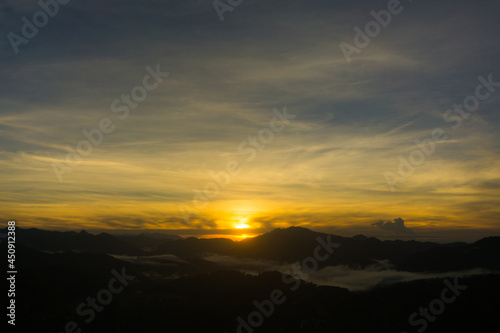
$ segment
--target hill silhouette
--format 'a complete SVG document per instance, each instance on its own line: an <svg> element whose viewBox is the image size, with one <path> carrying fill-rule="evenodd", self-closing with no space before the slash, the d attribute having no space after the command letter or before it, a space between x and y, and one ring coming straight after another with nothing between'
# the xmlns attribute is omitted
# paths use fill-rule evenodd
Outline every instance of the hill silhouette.
<svg viewBox="0 0 500 333"><path fill-rule="evenodd" d="M17 330L25 332L35 329L50 332L62 332L67 322L74 321L83 332L115 332L128 333L169 331L174 332L238 332L238 317L248 319L248 315L256 311L255 302L265 302L273 290L283 291L284 302L274 306L272 313L264 319L255 332L317 333L322 332L387 332L416 331L409 323L409 316L421 307L428 307L431 301L440 297L444 286L443 279L431 279L400 283L361 292L351 292L343 288L320 286L299 280L299 287L294 291L279 272L265 272L258 275L249 275L234 271L222 270L170 279L163 278L161 268L155 276L151 270L144 270L143 266L119 260L104 254L67 252L63 253L44 253L20 244L16 247L19 258L18 265L23 269L17 280ZM497 315L500 309L497 296L500 292L500 274L486 274L479 276L460 278L459 283L468 287L453 303L447 304L444 313L428 326L426 332L475 332L498 331L500 323ZM90 297L96 297L100 290L107 288L114 269L119 271L123 268L135 279L120 293L113 296L113 300L98 313L94 321L87 323L75 311L76 307ZM2 241L1 248L6 251L6 243ZM496 242L488 239L486 243Z"/></svg>
<svg viewBox="0 0 500 333"><path fill-rule="evenodd" d="M56 252L69 251L137 256L160 255L173 255L185 258L202 258L214 254L244 258L261 259L284 263L298 262L312 255L318 244L318 237L324 241L340 244L326 261L320 262L320 267L343 265L358 269L362 269L382 261L388 261L397 270L416 272L440 272L464 270L478 268L495 270L500 268L500 237L487 237L472 244L460 243L442 244L427 242L392 240L381 241L375 238L359 235L352 237L345 237L316 232L302 227L291 227L286 229L276 229L263 235L237 242L225 238L205 239L191 237L184 239L177 236L156 237L149 235L114 236L107 233L92 235L84 231L71 232L48 231L37 229L17 229L17 242L39 250Z"/></svg>
<svg viewBox="0 0 500 333"><path fill-rule="evenodd" d="M107 233L101 233L97 235L93 235L83 230L79 232L71 231L62 232L58 231L50 231L33 228L27 229L16 227L16 243L20 243L39 250L54 252L67 251L101 253L127 254L132 255L143 254L140 250L128 243L118 238ZM7 229L3 229L1 233L7 233Z"/></svg>

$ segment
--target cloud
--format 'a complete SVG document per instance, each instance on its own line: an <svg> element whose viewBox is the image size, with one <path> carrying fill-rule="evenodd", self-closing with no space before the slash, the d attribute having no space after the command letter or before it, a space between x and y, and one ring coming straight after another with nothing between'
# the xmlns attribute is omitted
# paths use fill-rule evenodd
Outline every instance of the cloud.
<svg viewBox="0 0 500 333"><path fill-rule="evenodd" d="M400 218L394 219L394 222L385 222L381 220L377 222L372 224L382 229L394 232L394 233L409 234L413 234L413 231L405 226L404 224L404 220L399 217Z"/></svg>
<svg viewBox="0 0 500 333"><path fill-rule="evenodd" d="M398 271L394 269L392 264L388 260L384 260L360 270L341 265L335 266L329 266L316 271L307 273L306 277L302 276L301 279L320 285L336 286L348 289L352 291L360 291L369 289L378 286L388 285L400 282L424 279L467 276L485 274L490 273L490 271L478 268L464 271L437 273L419 273L402 271ZM290 264L282 264L274 261L245 258L239 258L221 255L213 255L204 259L222 266L227 269L234 269L244 273L256 275L265 271L277 271L283 273L292 270L293 266L300 263Z"/></svg>
<svg viewBox="0 0 500 333"><path fill-rule="evenodd" d="M298 116L229 183L201 214L198 226L228 228L235 200L250 200L262 217L260 224L267 228L299 224L311 227L365 227L390 235L388 229L410 235L409 229L382 222L379 229L371 226L375 215L386 221L402 211L420 236L427 217L436 217L442 226L466 226L480 220L482 227L498 228L498 210L492 208L500 196L496 189L500 169L498 115L500 93L496 93L445 142L395 193L389 191L383 175L385 171L397 172L399 154L406 158L415 147L415 140L428 138L433 128L445 125L441 113L473 92L478 77L499 68L500 49L492 31L498 31L497 2L488 2L479 7L466 1L408 4L407 8L348 65L337 45L342 41L353 43L354 26L364 27L371 10L382 10L369 1L343 2L283 0L246 2L221 23L210 1L154 1L143 7L133 2L89 0L84 4L75 1L61 7L56 17L15 54L7 38L0 40L2 64L0 86L0 171L5 178L0 185L3 217L39 227L118 228L148 227L183 228L178 204L192 205L194 189L201 189L212 180L209 172L221 172L231 158L243 163L248 156L237 153L239 144L269 123L272 108L286 105L290 113ZM74 150L83 137L82 130L96 128L103 116L112 119L117 128L59 184L51 163L66 163L67 146ZM110 110L111 102L142 82L145 66L158 64L172 74L123 120ZM23 15L30 18L39 8L37 1L8 0L0 13L4 33L20 33ZM422 16L432 24L422 26ZM49 225L38 218L51 219Z"/></svg>
<svg viewBox="0 0 500 333"><path fill-rule="evenodd" d="M363 270L355 270L345 266L330 266L320 270L311 273L307 280L320 285L327 285L341 287L354 291L366 290L376 286L383 286L401 282L424 279L455 277L486 274L491 272L483 269L474 269L465 271L438 273L418 273L402 271L398 271L391 269L380 269L380 264L377 264L372 267L368 267Z"/></svg>

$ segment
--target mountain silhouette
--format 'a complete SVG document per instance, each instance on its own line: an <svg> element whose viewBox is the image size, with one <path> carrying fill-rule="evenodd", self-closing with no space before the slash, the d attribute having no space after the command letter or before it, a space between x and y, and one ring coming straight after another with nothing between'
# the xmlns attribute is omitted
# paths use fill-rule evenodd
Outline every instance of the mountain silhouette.
<svg viewBox="0 0 500 333"><path fill-rule="evenodd" d="M444 287L443 279L430 279L392 284L361 292L351 292L344 288L320 286L299 279L296 291L291 289L291 284L283 280L283 274L276 272L264 272L258 275L250 275L228 270L218 270L206 273L166 279L158 265L152 267L156 274L140 265L122 261L104 254L67 252L63 253L44 253L17 243L18 266L23 268L16 281L17 322L16 329L23 332L38 330L50 332L63 332L68 322L75 322L83 332L113 332L130 333L167 331L176 332L251 332L247 330L238 330L239 318L247 321L251 314L258 310L256 303L269 314L262 317L262 323L255 332L317 333L326 332L345 332L349 333L368 332L414 332L407 318L421 307L427 307L441 295ZM459 283L467 288L453 303L447 304L444 313L430 324L426 332L454 332L473 333L500 330L500 321L497 315L500 310L497 296L500 292L500 274L486 274L479 276L460 278ZM75 309L90 299L102 297L102 292L108 288L113 269L120 272L123 268L135 279L96 314L96 319L87 324ZM281 291L283 302L269 307L270 294L277 290ZM7 249L6 242L1 242L2 251ZM484 243L495 244L495 240L487 239Z"/></svg>
<svg viewBox="0 0 500 333"><path fill-rule="evenodd" d="M442 272L481 268L494 270L500 268L500 237L487 237L472 244L460 243L442 244L427 242L392 240L381 241L375 238L359 235L352 237L345 237L316 232L303 227L291 227L284 229L276 229L265 234L238 242L223 238L205 239L190 237L185 239L172 235L157 236L142 234L138 235L116 236L106 233L93 235L84 231L78 232L69 231L65 232L17 228L17 242L39 250L56 252L69 251L136 256L159 255L173 255L185 258L202 258L214 254L243 258L262 259L285 263L299 262L312 255L319 244L319 240L339 244L328 258L320 263L320 267L343 265L358 269L362 269L382 261L388 261L398 270L414 272ZM6 228L1 231L6 234Z"/></svg>
<svg viewBox="0 0 500 333"><path fill-rule="evenodd" d="M413 254L397 267L400 269L415 272L420 272L424 271L433 272L442 272L463 270L475 268L484 268L494 270L500 270L500 237L488 237L471 244L457 243L445 245L439 245L424 251Z"/></svg>
<svg viewBox="0 0 500 333"><path fill-rule="evenodd" d="M79 232L69 231L64 232L56 231L49 231L33 228L27 229L16 227L16 242L40 250L54 252L68 251L98 253L106 253L136 255L143 254L143 252L132 245L118 238L107 233L101 233L97 235L90 234L84 230ZM1 233L6 233L8 229L3 229Z"/></svg>
<svg viewBox="0 0 500 333"><path fill-rule="evenodd" d="M340 244L325 265L350 265L359 269L354 271L364 275L363 268L381 258L398 263L398 268L413 271L438 271L485 267L498 267L500 237L487 237L472 244L456 243L448 244L424 243L412 241L383 241L365 236L343 237L319 233L303 228L275 229L266 234L239 242L223 239L203 239L193 238L170 240L163 239L156 255L141 255L111 256L104 253L145 253L118 237L108 234L92 235L86 232L56 232L33 229L19 229L16 245L16 264L19 268L16 284L17 320L16 329L23 331L43 330L49 332L63 332L68 322L75 322L83 332L115 332L128 333L170 331L175 332L251 332L242 328L238 331L239 319L248 321L254 311L264 311L270 315L262 316L262 323L254 332L318 333L323 332L415 332L409 323L409 316L420 308L435 304L446 286L444 278L429 278L406 282L384 283L367 290L354 292L343 288L317 285L303 280L285 278L285 274L275 271L247 274L220 266L204 259L206 255L214 253L243 258L267 259L285 262L295 262L311 256L318 244L318 238ZM462 276L455 282L467 287L428 328L425 332L477 332L496 331L500 329L499 310L500 274L485 273L474 276ZM125 271L135 278L108 303L103 296L113 280L113 271ZM76 310L79 305L97 298L106 303L102 310L96 312L96 319L87 324ZM272 306L272 312L268 301L272 292L281 291L283 302ZM7 242L1 240L0 248L7 254ZM455 278L446 278L450 284Z"/></svg>
<svg viewBox="0 0 500 333"><path fill-rule="evenodd" d="M265 234L238 242L225 239L200 239L192 237L187 239L166 242L157 248L156 254L171 254L194 257L212 254L218 254L239 257L270 260L287 263L296 262L313 255L315 249L318 245L318 237L324 240L329 240L340 245L331 255L328 259L321 263L319 267L342 265L361 269L384 260L389 260L396 269L415 272L419 271L440 272L451 270L471 269L476 268L497 269L500 262L500 256L490 255L485 260L485 253L498 253L500 246L500 237L482 240L470 245L463 243L454 243L446 245L429 242L393 240L382 241L375 238L359 235L352 237L345 237L316 232L305 228L297 227L291 227L286 229L277 229ZM453 253L452 261L448 256Z"/></svg>

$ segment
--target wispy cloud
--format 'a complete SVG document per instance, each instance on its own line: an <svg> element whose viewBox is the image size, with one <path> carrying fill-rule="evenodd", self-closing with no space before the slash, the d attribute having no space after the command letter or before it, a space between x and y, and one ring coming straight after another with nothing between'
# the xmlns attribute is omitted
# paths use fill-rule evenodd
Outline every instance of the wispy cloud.
<svg viewBox="0 0 500 333"><path fill-rule="evenodd" d="M489 1L480 6L464 1L453 2L413 3L349 66L338 47L339 42L352 38L354 26L364 24L374 4L368 1L349 3L286 1L248 1L221 24L209 1L163 1L140 6L115 0L105 2L95 0L85 3L71 2L16 55L5 37L0 41L2 62L0 86L0 170L4 176L2 184L2 218L23 220L28 226L48 226L36 218L52 218L51 228L60 224L94 227L143 226L142 220L160 221L162 217L180 219L178 204L190 204L194 190L210 181L209 173L221 171L229 160L242 158L237 145L268 123L272 108L285 105L296 118L254 161L223 190L199 219L208 222L207 228L226 229L245 212L255 228L270 227L287 223L323 227L363 228L378 220L389 220L400 214L408 223L439 217L441 227L480 224L482 228L498 228L498 211L491 205L500 195L495 189L499 168L499 94L494 95L443 144L395 194L388 190L382 173L397 166L398 156L410 153L417 139L426 138L435 127L444 126L442 113L474 90L477 76L497 70L500 48L492 31L498 30L498 3ZM67 146L73 147L84 138L82 130L95 128L102 117L109 117L117 127L60 185L50 165L66 160ZM110 108L112 101L142 82L145 66L159 64L172 75L123 121ZM7 2L1 8L3 33L21 31L21 17L39 9L35 1ZM166 228L182 228L181 223L169 222ZM142 216L140 221L127 218Z"/></svg>

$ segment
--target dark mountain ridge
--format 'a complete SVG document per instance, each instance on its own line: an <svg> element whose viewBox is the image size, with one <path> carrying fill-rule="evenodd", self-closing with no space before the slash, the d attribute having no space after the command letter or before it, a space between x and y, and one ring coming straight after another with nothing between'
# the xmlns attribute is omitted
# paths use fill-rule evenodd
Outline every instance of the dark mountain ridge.
<svg viewBox="0 0 500 333"><path fill-rule="evenodd" d="M33 228L27 229L16 227L16 243L20 243L38 250L53 252L70 251L78 252L103 253L139 255L144 253L132 245L118 238L107 233L101 233L97 235L90 234L84 230L79 232L71 231L59 232L61 231L50 231ZM7 233L7 229L2 229L0 233Z"/></svg>
<svg viewBox="0 0 500 333"><path fill-rule="evenodd" d="M234 271L216 271L173 279L153 277L140 266L118 260L103 254L75 253L43 253L20 244L16 247L19 257L19 266L23 269L16 282L16 292L18 321L15 327L24 332L39 330L51 332L62 332L70 320L76 322L83 332L158 332L162 331L183 332L250 332L238 329L239 317L248 321L249 315L257 310L256 303L265 304L274 290L282 292L283 303L273 305L271 315L263 317L262 325L255 332L317 333L322 332L399 332L405 329L415 331L407 319L421 307L429 307L432 301L439 297L446 286L444 279L430 279L398 283L361 292L352 292L344 288L323 286L299 280L297 289L291 289L296 284L285 280L280 272L265 272L258 275L249 275ZM500 308L497 297L500 290L500 275L494 274L459 278L458 283L466 287L435 321L429 324L426 332L477 332L498 331L500 324L497 314ZM88 323L83 320L87 318L76 311L78 305L88 301L89 297L98 298L113 277L112 270L121 271L135 278L103 308L103 312L96 312L96 319ZM0 242L0 247L6 251L6 242Z"/></svg>
<svg viewBox="0 0 500 333"><path fill-rule="evenodd" d="M471 244L461 243L442 244L427 242L392 240L381 241L375 238L359 235L352 237L345 237L316 232L302 227L292 227L285 229L277 229L265 234L238 242L223 238L213 239L203 239L192 237L186 239L156 238L147 235L127 236L114 236L107 233L92 235L84 231L78 232L64 232L17 228L16 241L39 250L48 251L70 251L138 256L170 254L186 258L202 258L208 255L215 254L237 257L269 260L284 263L300 262L306 258L314 255L315 249L322 244L337 243L332 254L324 261L320 263L320 267L342 265L361 269L381 261L389 261L396 269L415 272L442 272L481 268L495 270L500 268L500 237L488 237ZM144 251L148 246L152 251ZM5 233L6 229L0 231Z"/></svg>

